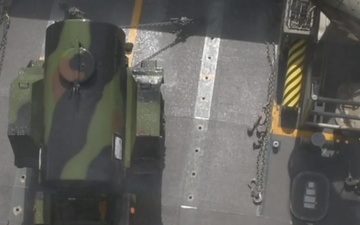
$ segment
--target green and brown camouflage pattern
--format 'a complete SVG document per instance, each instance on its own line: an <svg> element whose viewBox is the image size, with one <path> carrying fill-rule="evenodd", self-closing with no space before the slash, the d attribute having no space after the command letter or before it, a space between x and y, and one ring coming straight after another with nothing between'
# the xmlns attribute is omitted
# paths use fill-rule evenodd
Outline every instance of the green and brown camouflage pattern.
<svg viewBox="0 0 360 225"><path fill-rule="evenodd" d="M34 194L34 209L33 214L35 224L50 224L62 220L56 212L68 204L73 204L77 209L79 205L69 202L68 198L84 203L92 201L97 209L97 199L101 202L105 201L114 207L109 209L115 217L110 224L118 224L117 220L127 218L117 212L129 213L128 204L123 202L129 190L122 187L125 176L139 168L150 171L149 167L143 167L137 162L145 162L150 165L157 167L163 163L162 153L164 141L163 116L163 101L160 88L163 82L163 70L157 67L156 61L144 61L139 68L128 68L125 52L125 33L119 28L110 24L83 19L68 19L49 26L46 32L45 61L31 61L28 66L20 71L19 75L13 82L10 89L8 134L15 156L15 165L19 167L30 167L39 172L40 186ZM134 169L134 163L141 166Z"/></svg>
<svg viewBox="0 0 360 225"><path fill-rule="evenodd" d="M43 139L43 103L42 99L43 89L43 61L31 61L26 68L22 68L19 72L19 76L11 83L9 99L8 130L8 135L15 157L15 165L21 168L24 167L37 167L38 163L38 152Z"/></svg>
<svg viewBox="0 0 360 225"><path fill-rule="evenodd" d="M144 61L140 68L132 69L127 67L127 60L124 49L125 43L125 33L119 28L111 24L82 19L68 19L49 26L46 32L45 61L37 61L21 71L19 77L13 82L10 93L9 125L9 138L12 144L16 159L29 158L32 163L16 163L17 166L36 167L41 163L42 177L44 182L76 181L114 182L123 175L124 168L129 168L134 158L146 158L143 153L157 151L160 146L159 140L163 138L163 124L162 120L163 112L163 105L160 87L163 82L163 70L157 67L156 62L152 61ZM116 142L121 145L121 156L115 153ZM133 149L137 150L136 156L132 155ZM39 148L41 154L39 163ZM27 137L27 141L22 140Z"/></svg>
<svg viewBox="0 0 360 225"><path fill-rule="evenodd" d="M113 180L115 173L119 170L117 161L113 156L113 144L114 134L118 135L123 139L125 131L126 83L125 56L124 50L125 38L124 32L115 26L109 24L84 20L66 20L52 25L47 29L45 54L44 103L44 139L46 156L46 180L74 180L107 181ZM78 85L78 90L73 89Z"/></svg>

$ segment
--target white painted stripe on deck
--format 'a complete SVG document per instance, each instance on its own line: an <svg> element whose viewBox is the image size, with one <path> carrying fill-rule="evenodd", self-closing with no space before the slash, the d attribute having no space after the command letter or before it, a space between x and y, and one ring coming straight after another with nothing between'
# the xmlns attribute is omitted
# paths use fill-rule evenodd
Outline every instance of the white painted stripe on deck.
<svg viewBox="0 0 360 225"><path fill-rule="evenodd" d="M223 1L212 1L211 4L213 5L208 8L211 10L208 14L210 23L207 29L207 36L205 39L203 50L201 66L199 78L197 95L196 99L194 116L196 119L209 120L210 116L214 85L216 76L216 72L220 45L221 41L220 37L223 19L224 3ZM209 38L209 35L214 36Z"/></svg>
<svg viewBox="0 0 360 225"><path fill-rule="evenodd" d="M197 97L195 107L195 113L194 117L197 119L201 119L208 120L210 117L211 106L214 86L216 74L217 63L220 44L220 38L216 38L212 39L210 37L206 37L205 40L202 58L202 62L200 72L198 87Z"/></svg>
<svg viewBox="0 0 360 225"><path fill-rule="evenodd" d="M275 44L275 50L274 48L275 54L275 59L272 60L273 65L275 65L276 62L277 64L278 56L279 48L278 44Z"/></svg>
<svg viewBox="0 0 360 225"><path fill-rule="evenodd" d="M181 205L181 208L188 209L197 209L197 207L191 206Z"/></svg>
<svg viewBox="0 0 360 225"><path fill-rule="evenodd" d="M56 21L58 21L63 20L64 16L64 12L60 9L59 4L59 0L54 0L51 11L49 21L48 19L47 27L54 23ZM45 37L42 45L42 47L40 56L40 60L44 60L45 52L45 43L46 37ZM45 36L45 33L44 35Z"/></svg>

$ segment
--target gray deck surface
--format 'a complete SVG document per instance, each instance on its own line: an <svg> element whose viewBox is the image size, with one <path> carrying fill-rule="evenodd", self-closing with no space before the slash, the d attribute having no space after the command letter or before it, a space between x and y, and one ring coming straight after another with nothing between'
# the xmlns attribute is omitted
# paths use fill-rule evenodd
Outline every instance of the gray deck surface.
<svg viewBox="0 0 360 225"><path fill-rule="evenodd" d="M273 225L290 224L291 217L289 211L289 189L291 174L298 170L292 168L289 173L288 163L294 146L292 138L282 138L281 151L275 155L270 153L268 179L264 205L259 208L253 205L247 184L255 175L255 163L257 152L252 150L252 140L246 134L246 127L262 107L265 101L267 83L266 79L270 71L266 58L266 41L276 41L279 29L280 14L279 1L259 0L225 0L214 7L215 0L144 0L141 16L141 23L165 21L173 17L185 16L198 18L202 23L188 30L189 37L184 41L170 48L166 48L176 37L162 28L155 30L139 30L135 47L135 64L164 48L154 59L158 59L158 65L165 69L165 83L163 90L165 101L166 127L166 166L162 175L146 178L138 182L141 207L137 211L139 224L160 224L161 217L164 225L216 225L220 224ZM13 154L6 136L9 84L17 75L18 69L26 65L30 59L37 59L41 54L45 30L49 19L57 19L58 15L55 10L51 16L52 1L35 0L29 1L19 0L15 2L11 12L11 26L3 71L0 80L0 225L6 224L8 217L12 212L11 197L14 187L16 169L13 165ZM209 120L194 119L202 54L205 36L221 38ZM68 1L81 8L92 19L110 22L119 25L129 25L131 18L134 0L109 0L105 1L93 0ZM333 220L328 219L326 224L357 224L355 218L359 217L359 203L354 202L349 211L336 211L345 213ZM345 223L336 220L344 217L352 219ZM334 203L340 209L341 200L337 197ZM197 129L199 125L203 126L202 130Z"/></svg>

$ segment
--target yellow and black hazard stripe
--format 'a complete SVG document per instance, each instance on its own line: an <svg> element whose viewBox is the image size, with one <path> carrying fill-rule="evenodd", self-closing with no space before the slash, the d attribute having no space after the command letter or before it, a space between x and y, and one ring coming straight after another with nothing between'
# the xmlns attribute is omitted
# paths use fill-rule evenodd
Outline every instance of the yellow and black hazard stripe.
<svg viewBox="0 0 360 225"><path fill-rule="evenodd" d="M300 102L301 90L303 78L303 70L304 62L306 47L306 41L303 39L297 39L292 43L288 54L287 67L283 96L282 106L286 108L291 108L295 109L299 107Z"/></svg>

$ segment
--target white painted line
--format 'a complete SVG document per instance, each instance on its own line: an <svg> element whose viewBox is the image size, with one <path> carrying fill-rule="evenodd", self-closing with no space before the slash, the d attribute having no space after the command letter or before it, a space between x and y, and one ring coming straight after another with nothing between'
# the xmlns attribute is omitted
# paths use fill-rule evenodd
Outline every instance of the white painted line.
<svg viewBox="0 0 360 225"><path fill-rule="evenodd" d="M188 209L197 209L197 207L191 206L189 206L181 205L181 208Z"/></svg>
<svg viewBox="0 0 360 225"><path fill-rule="evenodd" d="M219 50L221 39L219 38L221 33L223 20L224 5L223 1L212 1L211 4L213 5L208 8L211 10L208 15L210 17L208 21L211 21L207 28L207 36L205 39L203 50L201 66L199 78L197 95L196 99L194 116L196 119L209 120L210 116L213 93L214 86L216 75L217 64L218 60Z"/></svg>
<svg viewBox="0 0 360 225"><path fill-rule="evenodd" d="M194 118L199 119L208 120L210 117L211 106L214 86L215 81L218 56L220 44L220 38L216 38L212 39L210 37L206 37L205 40L202 58L202 62L200 72L198 87L197 97L195 107L195 113Z"/></svg>

